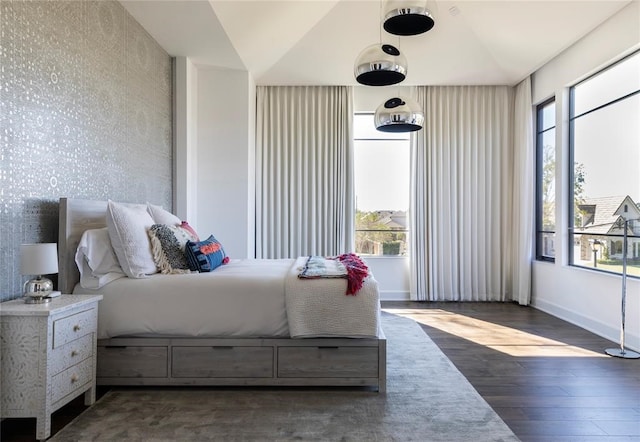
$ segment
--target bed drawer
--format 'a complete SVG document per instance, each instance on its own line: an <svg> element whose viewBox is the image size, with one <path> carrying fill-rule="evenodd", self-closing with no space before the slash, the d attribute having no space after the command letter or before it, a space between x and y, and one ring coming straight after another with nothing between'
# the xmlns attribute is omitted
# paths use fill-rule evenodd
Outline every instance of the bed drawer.
<svg viewBox="0 0 640 442"><path fill-rule="evenodd" d="M96 309L90 309L53 321L53 348L57 348L81 337L89 333L95 332L97 325L97 316Z"/></svg>
<svg viewBox="0 0 640 442"><path fill-rule="evenodd" d="M286 378L313 377L378 377L378 347L355 347L351 346L345 347L278 347L278 377Z"/></svg>
<svg viewBox="0 0 640 442"><path fill-rule="evenodd" d="M195 347L177 346L172 348L172 377L183 378L189 377L198 378L266 378L273 377L273 347L217 346Z"/></svg>
<svg viewBox="0 0 640 442"><path fill-rule="evenodd" d="M99 346L97 350L97 377L144 378L163 378L168 376L168 350L166 346Z"/></svg>

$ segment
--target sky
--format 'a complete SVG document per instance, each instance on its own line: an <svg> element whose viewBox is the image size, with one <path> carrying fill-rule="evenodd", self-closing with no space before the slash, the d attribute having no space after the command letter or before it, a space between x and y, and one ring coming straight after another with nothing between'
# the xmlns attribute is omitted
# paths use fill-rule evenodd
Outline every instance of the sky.
<svg viewBox="0 0 640 442"><path fill-rule="evenodd" d="M575 119L575 137L574 162L584 164L585 178L585 197L620 196L630 195L636 202L640 201L640 123L638 119L640 112L640 95L637 94ZM640 89L640 52L634 56L576 87L576 115L589 110Z"/></svg>
<svg viewBox="0 0 640 442"><path fill-rule="evenodd" d="M408 140L399 141L395 140L385 142L359 141L355 143L355 173L356 203L357 209L362 211L385 210L408 210L409 206L410 178L410 149Z"/></svg>
<svg viewBox="0 0 640 442"><path fill-rule="evenodd" d="M584 164L585 179L584 188L586 197L618 196L630 195L636 202L640 201L640 123L636 120L640 112L640 94L636 96L610 106L592 114L587 115L575 122L575 155L574 162Z"/></svg>

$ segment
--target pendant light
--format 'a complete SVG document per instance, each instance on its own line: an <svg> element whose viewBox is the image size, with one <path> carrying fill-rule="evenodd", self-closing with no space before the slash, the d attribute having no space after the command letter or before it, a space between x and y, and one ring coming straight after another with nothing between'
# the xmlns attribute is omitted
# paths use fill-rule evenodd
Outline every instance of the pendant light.
<svg viewBox="0 0 640 442"><path fill-rule="evenodd" d="M435 22L430 12L426 7L426 0L386 0L384 10L385 11L383 27L388 32L395 35L408 36L421 34L428 31L433 28Z"/></svg>
<svg viewBox="0 0 640 442"><path fill-rule="evenodd" d="M383 132L410 132L422 129L424 121L424 115L419 104L410 98L397 96L389 99L377 108L374 118L376 129Z"/></svg>
<svg viewBox="0 0 640 442"><path fill-rule="evenodd" d="M399 83L405 79L407 74L407 66L406 59L399 49L389 44L380 43L365 48L356 59L354 71L357 82L369 86L387 86ZM387 100L376 109L374 120L376 129L385 132L410 132L422 129L424 121L424 114L419 104L412 99L397 96ZM434 22L430 14L423 5L424 1L405 0L395 1L386 0L386 15L384 19L384 28L387 32L397 35L416 35L433 28ZM381 17L383 11L381 2Z"/></svg>
<svg viewBox="0 0 640 442"><path fill-rule="evenodd" d="M399 83L405 79L407 74L407 63L406 59L395 46L388 44L374 44L364 49L357 58L354 68L354 73L357 81L363 85L374 86L385 86Z"/></svg>

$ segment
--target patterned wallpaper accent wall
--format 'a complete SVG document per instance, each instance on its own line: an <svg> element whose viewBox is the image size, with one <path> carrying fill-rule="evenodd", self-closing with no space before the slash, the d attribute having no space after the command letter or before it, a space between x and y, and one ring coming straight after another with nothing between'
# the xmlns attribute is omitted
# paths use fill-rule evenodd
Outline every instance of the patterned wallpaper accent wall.
<svg viewBox="0 0 640 442"><path fill-rule="evenodd" d="M127 12L120 3L113 1L29 1L1 0L0 5L0 161L0 301L21 296L23 282L29 278L19 275L19 251L21 243L58 242L58 199L64 197L155 203L171 210L172 196L172 62L170 57Z"/></svg>

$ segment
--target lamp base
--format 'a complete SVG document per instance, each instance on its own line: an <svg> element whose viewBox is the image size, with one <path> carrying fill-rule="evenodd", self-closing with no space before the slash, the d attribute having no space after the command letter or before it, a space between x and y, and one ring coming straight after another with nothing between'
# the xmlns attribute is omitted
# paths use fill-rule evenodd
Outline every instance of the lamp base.
<svg viewBox="0 0 640 442"><path fill-rule="evenodd" d="M633 351L624 349L625 350L623 350L619 348L610 348L605 350L605 353L610 356L622 358L627 359L638 359L640 358L640 354Z"/></svg>
<svg viewBox="0 0 640 442"><path fill-rule="evenodd" d="M49 297L38 297L28 296L26 297L25 298L25 303L30 304L43 304L51 302L51 298Z"/></svg>
<svg viewBox="0 0 640 442"><path fill-rule="evenodd" d="M25 304L42 304L50 302L52 300L49 296L53 290L53 283L50 279L39 276L36 278L25 282L24 287Z"/></svg>

